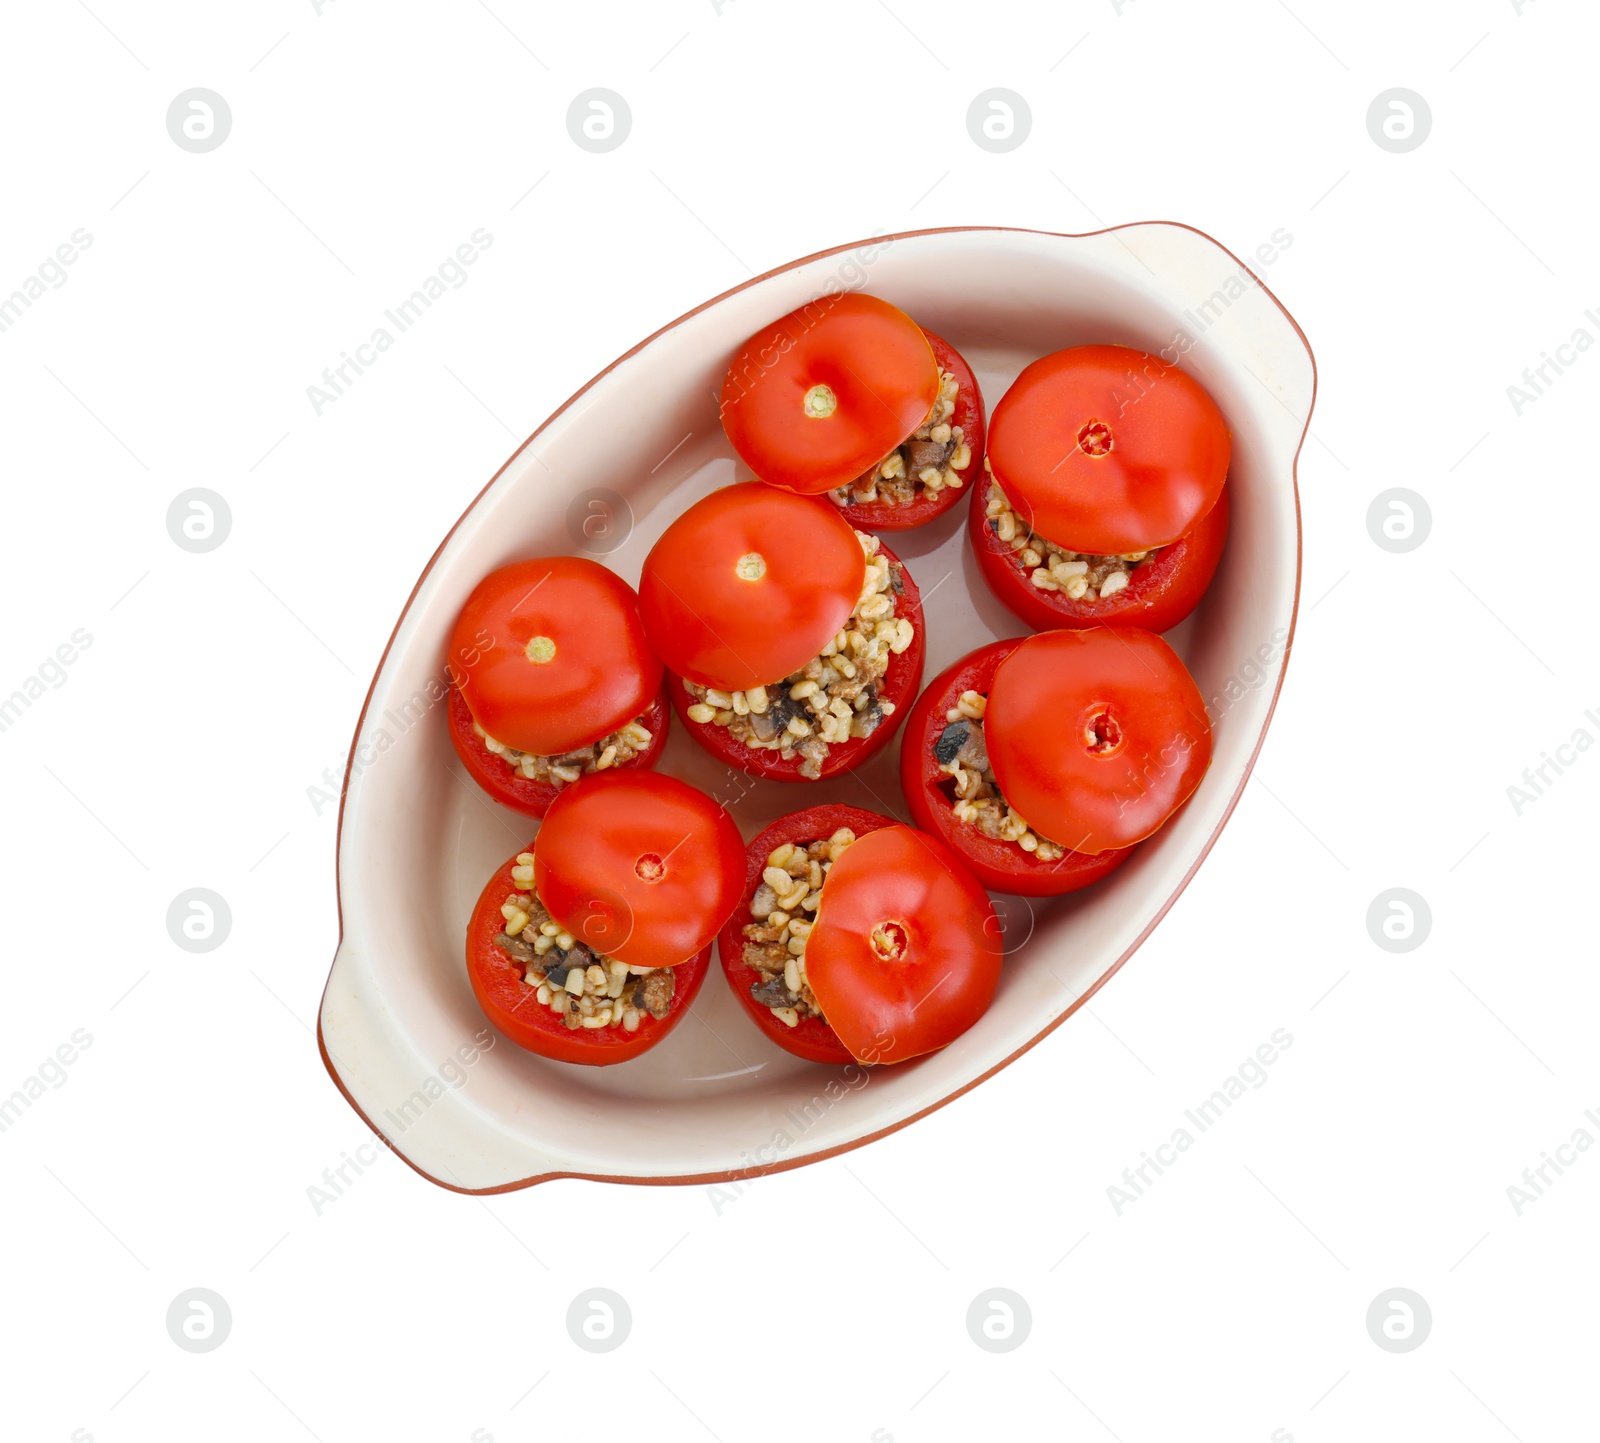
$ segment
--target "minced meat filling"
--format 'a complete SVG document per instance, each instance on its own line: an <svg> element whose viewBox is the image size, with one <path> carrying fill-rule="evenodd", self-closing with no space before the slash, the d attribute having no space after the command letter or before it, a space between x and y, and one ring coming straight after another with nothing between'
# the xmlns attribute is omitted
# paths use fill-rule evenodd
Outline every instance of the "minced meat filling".
<svg viewBox="0 0 1600 1443"><path fill-rule="evenodd" d="M1076 552L1034 533L1012 507L999 485L991 479L988 484L985 512L991 531L1011 548L1024 568L1029 570L1032 586L1043 591L1063 593L1071 599L1092 601L1112 595L1127 587L1132 572L1155 557L1159 549L1118 555L1098 555Z"/></svg>
<svg viewBox="0 0 1600 1443"><path fill-rule="evenodd" d="M578 780L582 775L605 770L634 760L648 748L653 740L653 734L637 718L593 744L555 756L547 756L520 751L494 739L474 720L474 731L484 742L487 749L523 778L560 787Z"/></svg>
<svg viewBox="0 0 1600 1443"><path fill-rule="evenodd" d="M995 781L988 758L983 728L987 699L985 695L970 689L962 693L956 706L946 710L946 726L934 742L934 754L942 772L955 783L950 790L955 817L988 837L1013 843L1045 862L1060 860L1066 849L1038 835L1008 804Z"/></svg>
<svg viewBox="0 0 1600 1443"><path fill-rule="evenodd" d="M878 538L857 531L867 562L863 588L852 615L817 657L775 684L730 693L683 680L683 687L695 699L686 711L690 720L725 727L730 735L753 749L778 751L784 759L799 755L801 777L819 779L830 745L871 735L895 709L894 703L880 698L879 688L892 656L905 652L915 638L912 621L896 615L897 599L903 589L903 567L880 554Z"/></svg>
<svg viewBox="0 0 1600 1443"><path fill-rule="evenodd" d="M840 828L826 839L803 846L785 843L769 854L762 881L750 902L752 921L744 927L744 963L758 971L761 979L750 987L751 997L792 1029L806 1016L825 1021L805 975L805 950L827 875L833 863L857 838L850 828Z"/></svg>
<svg viewBox="0 0 1600 1443"><path fill-rule="evenodd" d="M877 465L852 482L827 493L840 506L881 502L895 507L913 501L919 488L931 494L960 487L965 479L960 473L970 465L971 451L962 426L950 424L959 394L959 384L950 372L941 372L941 391L926 421L906 440Z"/></svg>
<svg viewBox="0 0 1600 1443"><path fill-rule="evenodd" d="M591 951L555 921L533 891L533 852L520 853L512 872L513 882L524 890L510 894L500 909L506 925L493 944L524 967L524 983L536 991L537 1001L559 1015L568 1029L618 1027L630 1033L638 1029L645 1015L660 1020L667 1016L675 989L674 969L637 967Z"/></svg>

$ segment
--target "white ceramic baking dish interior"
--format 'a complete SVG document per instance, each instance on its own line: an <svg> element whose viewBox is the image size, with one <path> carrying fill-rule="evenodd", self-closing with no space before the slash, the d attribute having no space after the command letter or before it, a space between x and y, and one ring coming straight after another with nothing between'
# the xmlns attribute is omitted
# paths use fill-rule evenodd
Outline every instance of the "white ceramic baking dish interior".
<svg viewBox="0 0 1600 1443"><path fill-rule="evenodd" d="M1150 222L1078 237L980 227L913 233L817 255L757 279L675 321L589 383L519 449L461 518L418 583L382 659L361 720L340 823L338 877L342 934L321 1007L319 1033L329 1071L352 1104L402 1157L428 1178L454 1189L500 1190L567 1174L631 1181L697 1180L807 1162L883 1135L962 1093L1049 1033L1129 957L1194 874L1241 793L1276 701L1299 592L1299 521L1294 469L1315 393L1314 360L1296 324L1237 258L1184 225ZM841 1071L796 1060L758 1034L714 966L690 1014L658 1048L619 1067L575 1067L535 1057L500 1037L486 1051L471 1040L487 1028L464 972L464 925L486 877L535 833L535 822L494 805L465 778L448 741L444 706L427 698L444 669L448 630L470 590L490 570L519 557L574 552L573 521L592 514L601 547L630 532L603 560L636 586L643 557L668 522L708 490L746 476L719 428L715 395L732 354L759 327L840 285L888 298L955 345L975 368L989 410L1031 359L1074 343L1113 342L1176 355L1220 403L1233 431L1231 535L1219 574L1196 614L1170 635L1214 709L1214 763L1189 805L1123 869L1081 895L1037 907L1030 938L1010 955L992 1009L951 1047L911 1065L872 1070L866 1085L828 1088ZM927 680L972 647L1026 630L988 594L965 543L964 503L930 528L889 536L926 598ZM825 800L905 814L896 775L897 743L858 775L807 786L749 782L702 753L677 727L662 767L724 799L747 838L777 815ZM624 498L610 524L584 494L594 490Z"/></svg>

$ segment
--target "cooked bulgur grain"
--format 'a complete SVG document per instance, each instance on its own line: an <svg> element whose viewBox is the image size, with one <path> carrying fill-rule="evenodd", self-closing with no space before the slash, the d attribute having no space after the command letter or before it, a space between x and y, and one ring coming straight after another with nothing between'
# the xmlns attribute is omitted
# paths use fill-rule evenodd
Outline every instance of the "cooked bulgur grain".
<svg viewBox="0 0 1600 1443"><path fill-rule="evenodd" d="M964 483L963 471L970 465L971 451L962 426L950 424L959 394L959 384L951 373L941 371L941 390L926 421L882 461L854 481L827 493L839 505L883 502L895 507L914 500L919 487L931 494L960 487Z"/></svg>
<svg viewBox="0 0 1600 1443"><path fill-rule="evenodd" d="M995 781L988 759L983 727L987 696L969 689L958 698L957 705L946 710L946 726L934 742L934 752L941 771L951 778L955 786L949 790L955 817L988 837L1015 844L1045 862L1060 860L1066 849L1036 834L1019 814L1010 807Z"/></svg>
<svg viewBox="0 0 1600 1443"><path fill-rule="evenodd" d="M828 838L802 846L787 843L770 852L761 882L749 904L753 920L744 927L744 962L759 972L761 980L750 987L750 995L792 1029L804 1016L825 1020L805 975L805 947L832 863L857 839L850 828L840 828Z"/></svg>
<svg viewBox="0 0 1600 1443"><path fill-rule="evenodd" d="M530 780L548 782L559 788L577 780L585 774L606 770L633 760L644 752L653 740L653 734L636 719L589 746L555 756L546 756L518 751L494 739L474 720L474 731L484 742L487 749L521 777Z"/></svg>

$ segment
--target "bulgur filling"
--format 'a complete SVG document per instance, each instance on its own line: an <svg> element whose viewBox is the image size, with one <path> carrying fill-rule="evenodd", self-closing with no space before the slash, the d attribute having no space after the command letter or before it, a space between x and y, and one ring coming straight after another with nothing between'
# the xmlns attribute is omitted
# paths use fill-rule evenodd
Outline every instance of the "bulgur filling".
<svg viewBox="0 0 1600 1443"><path fill-rule="evenodd" d="M959 394L959 384L950 372L941 372L941 390L926 421L882 461L851 483L827 493L840 506L880 501L896 507L913 501L919 487L931 494L960 487L966 479L960 474L970 465L971 451L962 426L950 424Z"/></svg>
<svg viewBox="0 0 1600 1443"><path fill-rule="evenodd" d="M519 751L493 738L474 719L473 730L484 741L486 748L522 778L552 784L558 788L576 781L583 775L605 770L634 760L648 748L653 740L653 734L636 719L591 745L555 756L547 756Z"/></svg>
<svg viewBox="0 0 1600 1443"><path fill-rule="evenodd" d="M1029 569L1032 586L1043 591L1063 593L1071 599L1092 601L1113 595L1127 586L1132 572L1155 557L1160 549L1116 555L1098 555L1075 552L1032 531L1012 507L999 485L990 477L984 510L992 532L1012 549L1025 569Z"/></svg>
<svg viewBox="0 0 1600 1443"><path fill-rule="evenodd" d="M777 750L784 759L801 756L800 776L817 780L831 744L871 736L896 707L877 693L892 656L905 652L915 637L911 620L896 615L897 598L903 590L902 566L880 554L878 538L856 531L867 560L863 590L849 619L816 658L772 685L731 692L705 687L684 679L683 686L694 700L687 710L689 720L726 727L732 737L757 750Z"/></svg>
<svg viewBox="0 0 1600 1443"><path fill-rule="evenodd" d="M675 989L674 969L633 966L588 949L555 921L533 891L533 852L519 853L511 877L520 890L509 895L500 909L506 924L493 943L524 968L523 981L536 992L537 1001L559 1015L567 1029L619 1027L630 1033L637 1031L645 1014L658 1020L666 1018Z"/></svg>
<svg viewBox="0 0 1600 1443"><path fill-rule="evenodd" d="M1038 835L1008 803L996 783L989 762L983 728L987 696L969 688L960 695L956 706L946 710L946 726L934 743L934 754L942 772L952 779L952 807L957 819L976 828L983 836L1014 843L1043 862L1057 861L1066 853L1063 847Z"/></svg>
<svg viewBox="0 0 1600 1443"><path fill-rule="evenodd" d="M805 950L825 881L834 861L857 839L851 828L840 828L827 839L804 845L784 844L769 854L763 876L750 904L753 921L743 927L745 964L759 971L761 980L751 986L749 995L792 1029L806 1016L826 1021L805 976Z"/></svg>

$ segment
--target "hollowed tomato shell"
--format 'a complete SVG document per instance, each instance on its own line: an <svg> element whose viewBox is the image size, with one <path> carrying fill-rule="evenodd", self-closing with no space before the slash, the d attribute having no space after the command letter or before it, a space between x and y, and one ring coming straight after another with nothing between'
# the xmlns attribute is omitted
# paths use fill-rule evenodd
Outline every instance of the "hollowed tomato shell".
<svg viewBox="0 0 1600 1443"><path fill-rule="evenodd" d="M1161 633L1180 623L1199 603L1215 575L1226 544L1230 513L1230 494L1225 486L1213 508L1185 535L1130 572L1128 586L1108 598L1074 600L1062 592L1045 591L1031 584L1031 569L1022 564L1019 552L998 537L986 516L987 479L974 488L968 516L969 537L984 578L993 594L1024 623L1040 631L1059 628L1078 629L1100 625L1133 625Z"/></svg>

